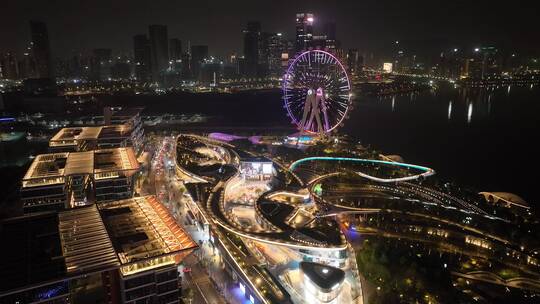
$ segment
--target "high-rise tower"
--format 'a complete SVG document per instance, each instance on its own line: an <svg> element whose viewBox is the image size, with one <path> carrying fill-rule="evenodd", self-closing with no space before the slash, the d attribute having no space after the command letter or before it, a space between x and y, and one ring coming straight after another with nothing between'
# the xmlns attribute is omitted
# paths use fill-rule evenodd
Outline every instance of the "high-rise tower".
<svg viewBox="0 0 540 304"><path fill-rule="evenodd" d="M261 26L259 22L248 22L246 30L244 30L244 46L245 68L245 72L246 76L251 77L256 77L258 68L260 54L261 34Z"/></svg>
<svg viewBox="0 0 540 304"><path fill-rule="evenodd" d="M152 79L154 81L159 81L161 73L167 69L169 60L168 35L167 27L164 25L149 25L149 37L151 49L151 57Z"/></svg>
<svg viewBox="0 0 540 304"><path fill-rule="evenodd" d="M32 42L32 52L36 65L36 76L40 78L54 78L54 71L52 63L49 38L47 27L44 22L36 21L30 21L30 26Z"/></svg>
<svg viewBox="0 0 540 304"><path fill-rule="evenodd" d="M298 52L306 50L313 45L311 45L313 38L313 29L314 15L311 13L296 13L296 36L295 51Z"/></svg>
<svg viewBox="0 0 540 304"><path fill-rule="evenodd" d="M140 34L133 37L134 49L135 74L137 81L142 82L147 82L151 80L151 51L150 42L146 35Z"/></svg>

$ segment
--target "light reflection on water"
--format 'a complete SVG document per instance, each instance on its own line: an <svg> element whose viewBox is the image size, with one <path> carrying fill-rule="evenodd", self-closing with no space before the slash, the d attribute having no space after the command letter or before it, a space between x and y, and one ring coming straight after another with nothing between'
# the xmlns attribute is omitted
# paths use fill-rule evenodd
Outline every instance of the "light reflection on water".
<svg viewBox="0 0 540 304"><path fill-rule="evenodd" d="M427 102L431 103L430 108L437 107L439 102L447 97L449 101L444 109L446 113L446 117L449 121L455 118L459 121L469 124L474 121L488 118L492 115L493 105L492 98L496 95L495 107L499 103L504 102L504 98L501 94L501 89L506 88L505 92L509 100L513 98L513 89L509 86L502 87L498 86L484 89L456 88L447 88L440 90L431 90L427 92L413 92L409 93L372 97L361 96L359 101L355 101L361 104L370 102L370 100L374 100L383 105L388 105L391 112L395 112L399 113L407 110L418 101L418 109L421 113L425 111L424 107ZM518 94L522 94L524 89L528 87L531 91L536 88L533 84L527 87L523 86L516 88ZM433 115L432 108L429 115Z"/></svg>
<svg viewBox="0 0 540 304"><path fill-rule="evenodd" d="M473 104L471 101L468 105L467 116L467 123L470 123L472 119L473 108Z"/></svg>
<svg viewBox="0 0 540 304"><path fill-rule="evenodd" d="M386 153L402 155L406 161L431 166L446 178L455 179L464 184L470 184L480 189L515 192L524 196L539 196L523 183L519 183L511 176L526 176L535 162L523 167L516 162L509 161L509 157L521 151L536 151L536 139L540 131L538 115L540 111L540 91L538 86L519 86L513 85L509 91L507 85L498 88L479 89L443 87L438 90L380 97L368 96L361 96L340 132L348 134Z"/></svg>

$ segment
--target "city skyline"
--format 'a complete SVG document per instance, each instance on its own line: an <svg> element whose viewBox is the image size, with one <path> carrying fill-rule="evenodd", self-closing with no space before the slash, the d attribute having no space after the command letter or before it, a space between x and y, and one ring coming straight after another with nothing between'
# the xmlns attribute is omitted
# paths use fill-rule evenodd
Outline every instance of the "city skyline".
<svg viewBox="0 0 540 304"><path fill-rule="evenodd" d="M3 3L3 11L12 12L0 20L0 36L3 37L0 52L22 53L30 41L29 20L38 19L48 25L53 56L62 58L77 53L87 53L96 48L112 48L115 54L133 54L132 37L137 34L146 32L149 24L162 24L168 27L169 37L177 37L187 45L188 40L193 45L209 45L210 54L222 58L233 52L242 53L242 31L249 21L259 21L264 32L281 32L289 39L294 39L294 15L298 12L312 12L316 17L314 24L315 32L322 32L325 22L335 22L337 26L337 37L342 43L344 48L357 48L364 50L376 51L397 39L436 49L449 46L457 47L482 44L495 44L514 47L522 52L535 51L539 43L530 38L539 27L534 22L532 10L523 10L517 15L515 7L500 8L480 2L468 5L463 1L448 3L437 1L422 1L409 5L348 1L336 6L315 2L275 3L263 12L258 5L240 1L225 4L211 1L185 4L173 3L115 2L114 10L108 9L104 3L95 3L90 7L84 4L61 1L55 3ZM85 16L78 16L78 11L85 11ZM445 9L445 15L439 14L441 7ZM429 21L430 27L421 26ZM526 8L528 3L522 3Z"/></svg>
<svg viewBox="0 0 540 304"><path fill-rule="evenodd" d="M358 76L364 68L375 76L378 70L385 73L418 74L430 74L453 79L484 79L504 77L537 70L539 60L535 55L512 46L499 43L443 46L435 42L400 40L387 41L385 49L375 52L364 49L344 47L337 32L337 22L326 20L313 13L305 11L295 13L295 32L292 39L282 32L270 32L261 26L261 21L248 21L242 32L243 40L243 49L240 53L232 52L223 57L217 57L208 44L193 44L189 39L183 52L181 39L171 35L167 24L149 24L146 33L141 32L132 36L132 52L119 53L111 48L93 48L90 54L83 52L62 58L51 53L49 29L46 23L38 20L30 20L31 40L23 53L4 52L0 58L0 79L12 79L51 78L76 83L83 81L108 81L127 80L136 81L140 84L149 83L168 86L182 86L188 84L180 81L194 81L214 88L224 79L239 79L243 77L252 81L277 79L283 75L290 59L294 59L305 50L322 50L333 54L344 61L350 73Z"/></svg>

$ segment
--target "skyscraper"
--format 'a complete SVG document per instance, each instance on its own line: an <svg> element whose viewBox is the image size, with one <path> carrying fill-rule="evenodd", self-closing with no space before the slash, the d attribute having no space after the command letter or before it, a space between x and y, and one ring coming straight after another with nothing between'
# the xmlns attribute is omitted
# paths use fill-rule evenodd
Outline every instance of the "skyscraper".
<svg viewBox="0 0 540 304"><path fill-rule="evenodd" d="M48 34L47 26L44 22L36 21L30 21L30 26L32 42L32 49L33 55L36 65L36 76L40 78L54 78L54 69L52 63L49 39Z"/></svg>
<svg viewBox="0 0 540 304"><path fill-rule="evenodd" d="M151 57L152 79L154 81L160 81L160 74L167 69L169 60L168 35L167 27L164 25L149 25L149 35L151 50Z"/></svg>
<svg viewBox="0 0 540 304"><path fill-rule="evenodd" d="M296 38L295 51L298 52L306 50L313 45L311 45L313 38L313 29L314 15L311 13L296 13Z"/></svg>
<svg viewBox="0 0 540 304"><path fill-rule="evenodd" d="M71 76L75 78L82 78L83 73L82 72L83 69L82 62L81 54L76 54L71 57L71 58L69 63Z"/></svg>
<svg viewBox="0 0 540 304"><path fill-rule="evenodd" d="M263 54L267 57L265 58L266 68L270 76L281 76L283 72L282 63L282 56L287 53L287 44L283 37L282 33L264 33L263 47L265 51Z"/></svg>
<svg viewBox="0 0 540 304"><path fill-rule="evenodd" d="M132 65L130 63L130 59L126 56L121 56L117 57L114 64L112 65L111 70L111 75L112 79L117 79L115 80L121 79L125 80L130 79L132 75L131 70Z"/></svg>
<svg viewBox="0 0 540 304"><path fill-rule="evenodd" d="M0 64L2 71L2 78L5 79L18 79L19 77L19 73L18 69L17 60L13 54L11 53L5 53L0 59Z"/></svg>
<svg viewBox="0 0 540 304"><path fill-rule="evenodd" d="M356 75L361 72L363 63L363 58L360 54L358 50L359 49L349 49L346 56L347 62L346 60L348 71L348 72L353 74Z"/></svg>
<svg viewBox="0 0 540 304"><path fill-rule="evenodd" d="M339 43L337 42L336 35L336 23L334 22L327 22L324 27L324 28L326 39L325 45L328 51L334 53L337 48Z"/></svg>
<svg viewBox="0 0 540 304"><path fill-rule="evenodd" d="M94 80L104 81L111 77L112 57L112 50L107 48L102 48L93 50L93 55L91 67L91 79Z"/></svg>
<svg viewBox="0 0 540 304"><path fill-rule="evenodd" d="M176 38L172 38L169 42L169 60L173 61L180 60L181 60L182 50L182 45L181 40Z"/></svg>
<svg viewBox="0 0 540 304"><path fill-rule="evenodd" d="M137 81L142 82L146 82L151 81L151 49L149 40L146 35L140 34L133 37L134 47L135 73Z"/></svg>
<svg viewBox="0 0 540 304"><path fill-rule="evenodd" d="M182 54L182 59L181 74L182 78L187 79L188 79L192 78L191 61L191 55L188 48L188 51Z"/></svg>
<svg viewBox="0 0 540 304"><path fill-rule="evenodd" d="M169 59L171 68L176 72L179 72L180 70L182 58L182 45L181 40L176 38L173 38L169 40Z"/></svg>
<svg viewBox="0 0 540 304"><path fill-rule="evenodd" d="M195 79L199 79L201 65L204 59L208 57L208 46L206 45L194 45L192 46L191 47L191 69L192 75Z"/></svg>
<svg viewBox="0 0 540 304"><path fill-rule="evenodd" d="M244 30L244 47L245 69L245 76L250 77L256 77L257 75L259 61L260 57L261 31L261 26L259 22L248 22L246 30Z"/></svg>

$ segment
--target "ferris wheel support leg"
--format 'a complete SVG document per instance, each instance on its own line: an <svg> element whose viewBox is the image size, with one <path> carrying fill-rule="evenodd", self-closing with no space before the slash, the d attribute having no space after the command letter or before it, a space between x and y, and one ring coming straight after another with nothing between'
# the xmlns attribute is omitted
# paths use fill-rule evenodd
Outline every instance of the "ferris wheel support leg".
<svg viewBox="0 0 540 304"><path fill-rule="evenodd" d="M310 111L311 105L311 103L306 101L304 105L304 109L302 118L299 124L300 129L302 130L306 129L306 122L307 116Z"/></svg>
<svg viewBox="0 0 540 304"><path fill-rule="evenodd" d="M315 117L318 124L317 127L319 128L321 127L320 122L319 110L318 101L314 93L310 95L309 94L307 99L306 97L306 103L310 103L311 114L308 122L305 128L303 129L308 130L316 130L313 126L313 120Z"/></svg>
<svg viewBox="0 0 540 304"><path fill-rule="evenodd" d="M329 124L327 112L327 110L324 99L322 99L321 107L324 119L324 130L325 132L329 130L330 129Z"/></svg>
<svg viewBox="0 0 540 304"><path fill-rule="evenodd" d="M317 113L315 115L316 120L317 124L317 131L320 133L324 133L324 129L322 124L320 114L318 110Z"/></svg>
<svg viewBox="0 0 540 304"><path fill-rule="evenodd" d="M318 107L316 105L311 107L311 114L308 122L305 129L308 130L315 130L315 128L312 128L314 118L316 118L316 121L320 121L320 119L317 112L319 111Z"/></svg>

